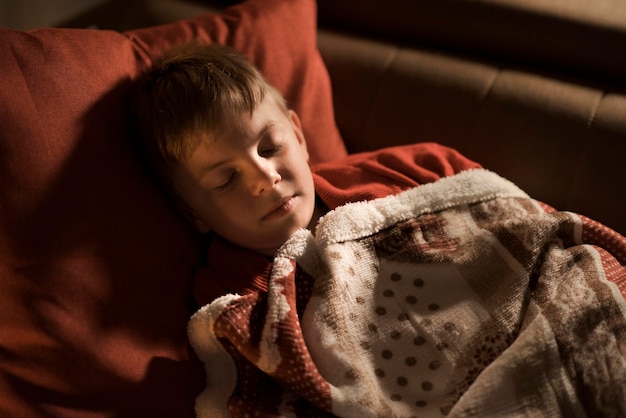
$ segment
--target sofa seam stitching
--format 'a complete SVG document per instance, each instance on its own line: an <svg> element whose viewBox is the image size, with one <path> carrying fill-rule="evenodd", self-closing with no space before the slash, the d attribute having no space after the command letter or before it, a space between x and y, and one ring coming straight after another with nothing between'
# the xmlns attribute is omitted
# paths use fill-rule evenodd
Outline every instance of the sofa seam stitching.
<svg viewBox="0 0 626 418"><path fill-rule="evenodd" d="M576 164L572 178L574 180L570 183L565 202L566 206L570 208L573 199L577 184L582 175L582 169L584 162L588 157L589 142L591 141L591 129L596 119L601 104L606 96L606 91L602 90L592 107L591 111L586 123L587 137L583 145L584 148L581 153Z"/></svg>
<svg viewBox="0 0 626 418"><path fill-rule="evenodd" d="M491 94L494 88L497 81L500 77L502 73L502 69L498 67L494 67L494 72L480 96L479 100L480 106L476 114L476 118L474 122L468 138L470 142L468 149L470 150L474 147L477 140L478 140L476 132L481 121L484 113L487 99Z"/></svg>
<svg viewBox="0 0 626 418"><path fill-rule="evenodd" d="M364 125L364 131L367 135L367 132L371 132L370 126L372 125L373 121L373 116L375 113L375 109L378 105L381 94L382 85L386 79L387 75L392 67L398 56L401 48L396 45L390 55L386 63L383 68L380 75L376 86L375 93L373 96L372 105L369 110L368 116Z"/></svg>

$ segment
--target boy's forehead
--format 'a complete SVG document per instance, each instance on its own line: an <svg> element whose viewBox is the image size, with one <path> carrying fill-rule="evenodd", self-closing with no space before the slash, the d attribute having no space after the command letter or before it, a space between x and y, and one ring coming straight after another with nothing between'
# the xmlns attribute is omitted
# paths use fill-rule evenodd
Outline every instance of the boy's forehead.
<svg viewBox="0 0 626 418"><path fill-rule="evenodd" d="M203 123L198 124L196 130L193 134L195 144L191 148L188 156L198 149L203 143L206 147L213 148L221 146L222 140L228 141L227 144L237 138L255 136L261 136L281 119L286 118L288 114L285 106L281 106L280 102L269 93L251 110L246 109L242 110L224 109L216 120L211 121L207 120Z"/></svg>
<svg viewBox="0 0 626 418"><path fill-rule="evenodd" d="M246 110L236 113L225 114L216 131L217 136L223 135L260 133L262 131L267 129L268 125L274 125L286 117L287 111L274 99L267 96L251 110Z"/></svg>

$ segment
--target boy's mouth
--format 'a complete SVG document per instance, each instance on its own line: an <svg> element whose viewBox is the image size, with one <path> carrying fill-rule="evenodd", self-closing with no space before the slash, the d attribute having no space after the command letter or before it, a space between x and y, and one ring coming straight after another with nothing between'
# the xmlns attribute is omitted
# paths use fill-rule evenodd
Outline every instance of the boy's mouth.
<svg viewBox="0 0 626 418"><path fill-rule="evenodd" d="M262 220L266 221L267 220L271 220L279 218L288 213L294 208L295 195L280 199L274 206L267 214L263 216Z"/></svg>

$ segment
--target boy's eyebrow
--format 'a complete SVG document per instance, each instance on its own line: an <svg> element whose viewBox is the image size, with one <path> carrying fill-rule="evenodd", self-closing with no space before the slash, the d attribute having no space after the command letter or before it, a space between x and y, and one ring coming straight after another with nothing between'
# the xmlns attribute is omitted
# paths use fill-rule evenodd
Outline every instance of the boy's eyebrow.
<svg viewBox="0 0 626 418"><path fill-rule="evenodd" d="M276 124L277 126L278 122L274 120L271 120L266 123L257 136L258 141L259 140L266 136L269 130L270 131Z"/></svg>
<svg viewBox="0 0 626 418"><path fill-rule="evenodd" d="M210 172L220 167L221 166L225 165L231 161L229 160L222 160L210 165L203 170L202 171L202 176L206 175L205 174Z"/></svg>

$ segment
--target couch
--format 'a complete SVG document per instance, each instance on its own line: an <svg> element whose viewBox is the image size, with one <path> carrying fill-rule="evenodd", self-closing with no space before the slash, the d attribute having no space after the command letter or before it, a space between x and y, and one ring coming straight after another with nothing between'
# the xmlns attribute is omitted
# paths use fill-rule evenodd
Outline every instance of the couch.
<svg viewBox="0 0 626 418"><path fill-rule="evenodd" d="M200 237L185 224L144 171L133 152L125 107L133 79L168 46L192 40L225 42L245 52L287 98L301 116L314 163L385 146L431 141L447 145L514 182L531 196L555 208L582 214L626 234L626 183L620 169L626 162L626 62L620 49L626 38L626 8L620 0L556 2L516 1L429 1L389 0L382 9L381 3L325 0L312 1L253 0L223 11L234 2L112 0L56 29L0 32L0 172L0 416L18 417L191 417L195 398L205 384L201 365L187 341L186 322L196 308L191 298L193 272L201 257L198 251Z"/></svg>

